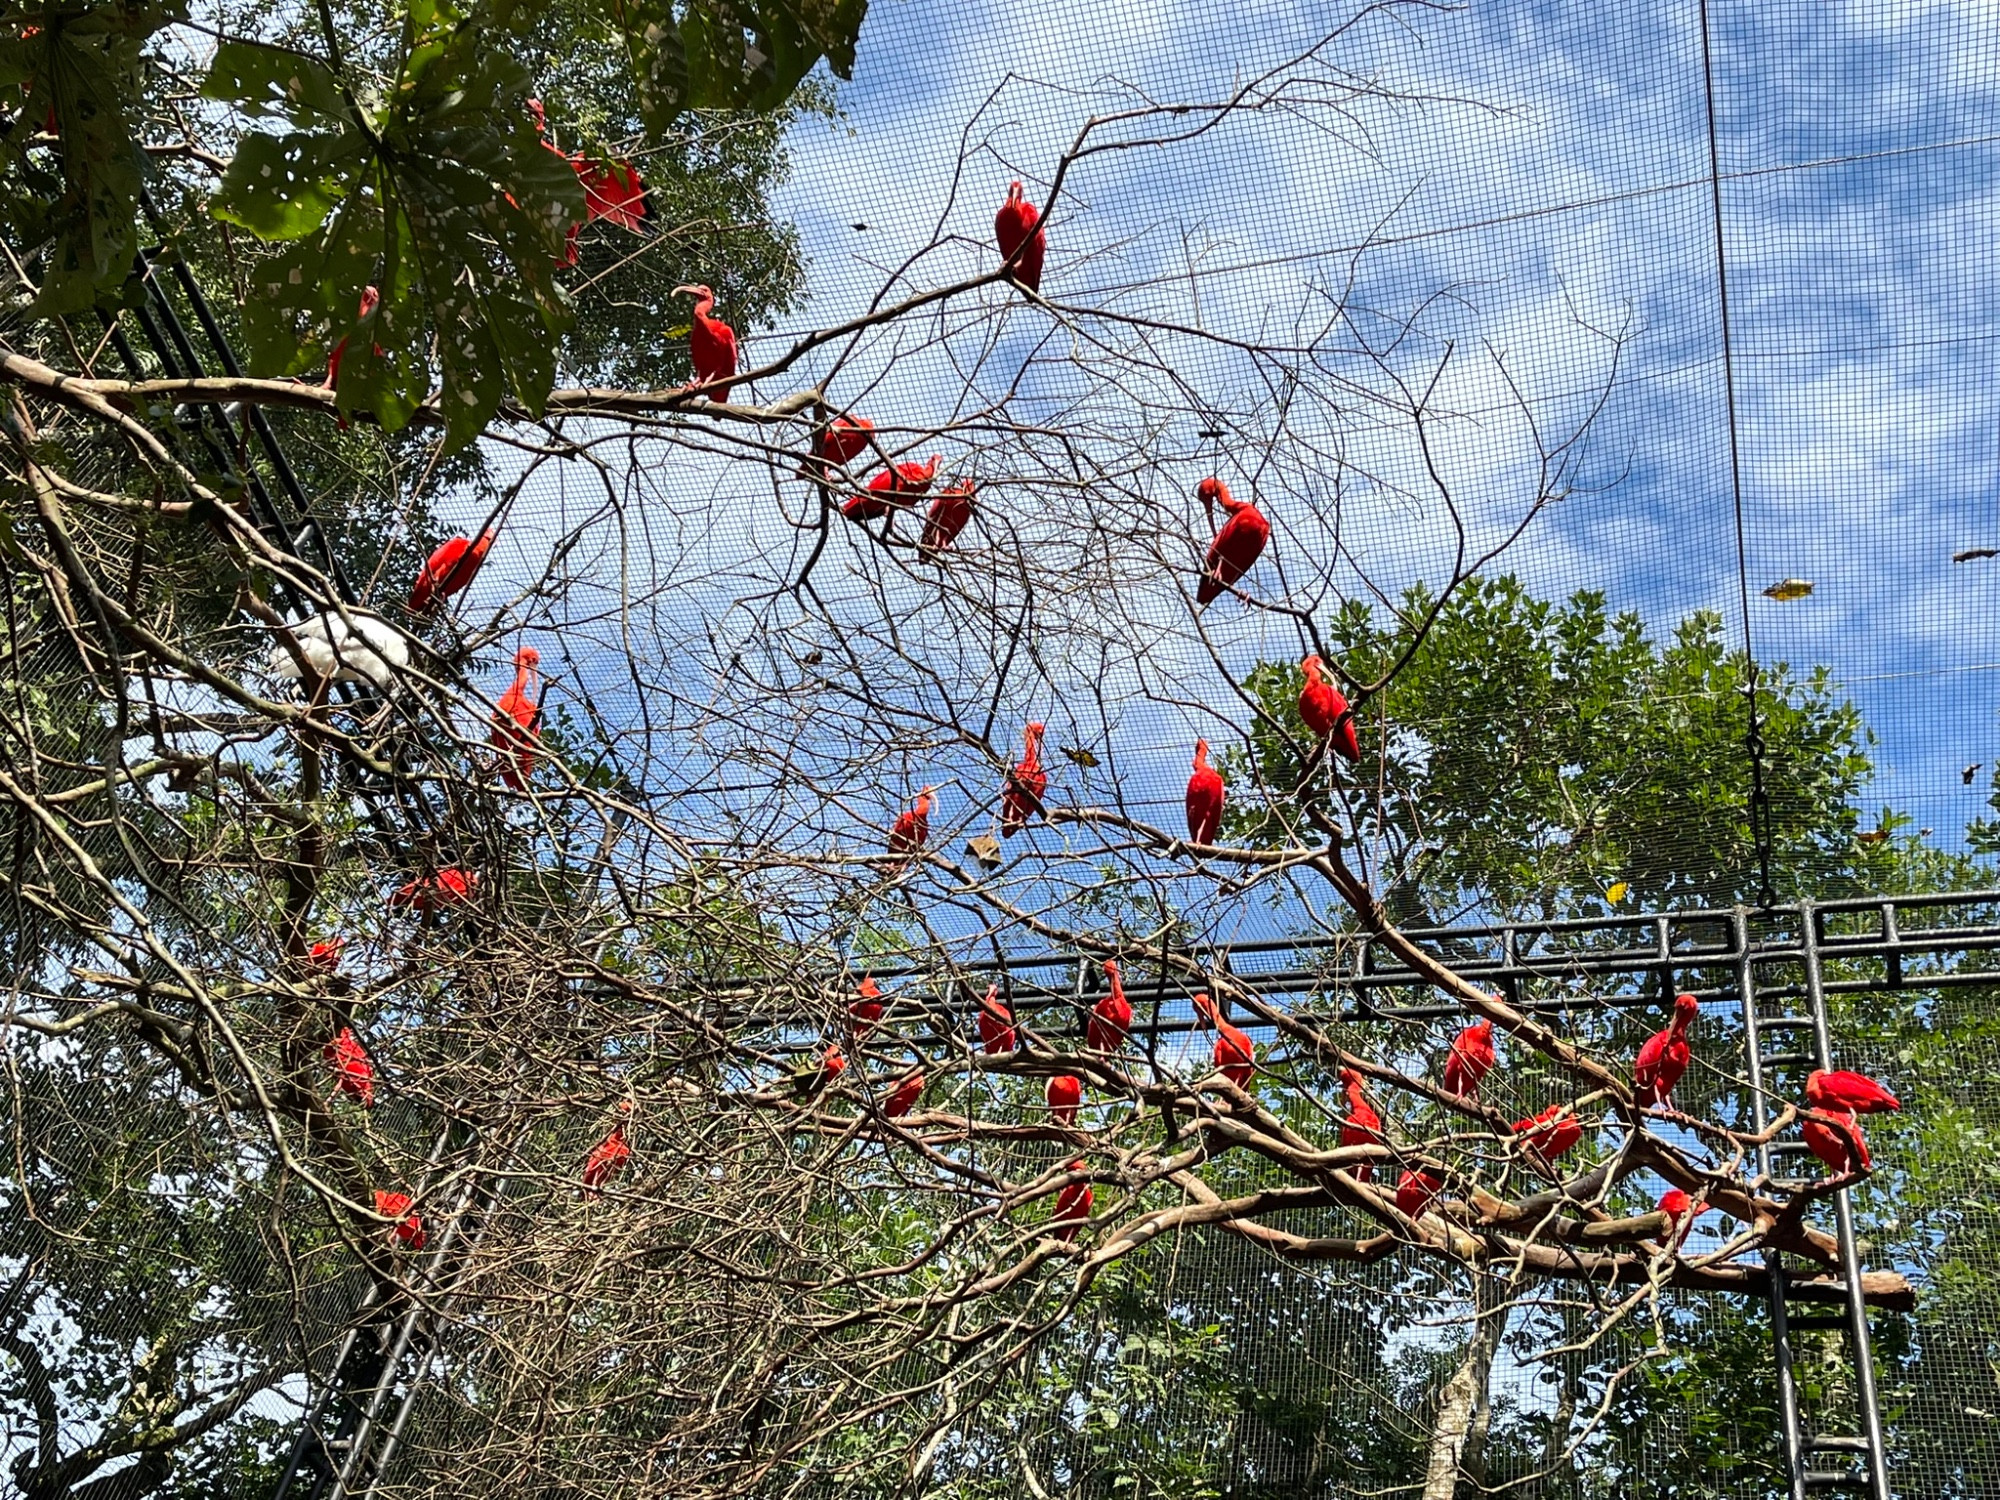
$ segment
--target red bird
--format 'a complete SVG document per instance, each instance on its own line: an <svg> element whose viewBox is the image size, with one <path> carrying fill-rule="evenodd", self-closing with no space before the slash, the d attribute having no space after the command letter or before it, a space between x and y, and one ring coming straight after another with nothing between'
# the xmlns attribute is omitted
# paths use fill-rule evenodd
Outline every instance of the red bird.
<svg viewBox="0 0 2000 1500"><path fill-rule="evenodd" d="M1483 1019L1463 1029L1452 1043L1444 1071L1443 1088L1461 1099L1476 1099L1480 1081L1496 1066L1497 1058L1493 1038L1493 1022Z"/></svg>
<svg viewBox="0 0 2000 1500"><path fill-rule="evenodd" d="M329 354L327 374L323 388L331 390L337 388L339 373L348 342L348 336L343 335L335 344ZM360 295L357 322L365 322L377 311L381 300L378 288L373 285L365 285ZM379 357L382 352L378 345L373 352Z"/></svg>
<svg viewBox="0 0 2000 1500"><path fill-rule="evenodd" d="M1803 1114L1802 1135L1812 1154L1839 1175L1846 1176L1871 1170L1872 1165L1865 1139L1852 1111L1829 1106Z"/></svg>
<svg viewBox="0 0 2000 1500"><path fill-rule="evenodd" d="M1421 1217L1442 1190L1442 1181L1435 1175L1425 1171L1406 1170L1399 1181L1395 1196L1396 1206L1412 1219Z"/></svg>
<svg viewBox="0 0 2000 1500"><path fill-rule="evenodd" d="M1110 985L1110 992L1094 1006L1087 1028L1086 1045L1089 1050L1108 1054L1120 1050L1128 1039L1132 1016L1132 1008L1123 991L1121 978L1116 961L1107 959L1102 964Z"/></svg>
<svg viewBox="0 0 2000 1500"><path fill-rule="evenodd" d="M1082 1083L1073 1075L1054 1075L1049 1078L1045 1090L1045 1097L1053 1119L1057 1124L1074 1125L1082 1096Z"/></svg>
<svg viewBox="0 0 2000 1500"><path fill-rule="evenodd" d="M1805 1091L1808 1102L1818 1108L1863 1113L1901 1110L1896 1098L1878 1082L1858 1073L1842 1070L1828 1071L1816 1070L1808 1077Z"/></svg>
<svg viewBox="0 0 2000 1500"><path fill-rule="evenodd" d="M325 1045L322 1056L335 1071L337 1091L359 1099L364 1108L373 1108L374 1072L365 1050L359 1043L350 1027L342 1027L336 1037Z"/></svg>
<svg viewBox="0 0 2000 1500"><path fill-rule="evenodd" d="M525 789L535 763L533 728L539 713L539 652L531 646L522 646L515 655L516 674L512 684L499 700L491 719L489 743L502 754L501 776L506 785L517 792Z"/></svg>
<svg viewBox="0 0 2000 1500"><path fill-rule="evenodd" d="M600 163L581 156L570 159L584 192L587 222L601 219L634 232L641 231L647 211L644 186L637 170L630 162Z"/></svg>
<svg viewBox="0 0 2000 1500"><path fill-rule="evenodd" d="M374 1194L375 1210L380 1216L399 1220L391 1228L395 1239L412 1251L421 1251L425 1246L427 1238L420 1215L411 1211L414 1201L409 1195L376 1190Z"/></svg>
<svg viewBox="0 0 2000 1500"><path fill-rule="evenodd" d="M1046 249L1046 231L1040 224L1040 213L1034 205L1026 201L1022 184L1015 180L1010 185L1005 201L994 217L996 240L1003 260L1013 262L1007 274L1017 284L1032 292L1038 292Z"/></svg>
<svg viewBox="0 0 2000 1500"><path fill-rule="evenodd" d="M1353 1068L1342 1068L1339 1074L1345 1089L1348 1112L1338 1140L1341 1147L1386 1143L1380 1129L1381 1121L1379 1115L1363 1096L1363 1079ZM1363 1162L1349 1169L1355 1180L1364 1183L1371 1182L1375 1163Z"/></svg>
<svg viewBox="0 0 2000 1500"><path fill-rule="evenodd" d="M821 1056L820 1081L822 1086L830 1082L844 1072L847 1062L838 1046L828 1046Z"/></svg>
<svg viewBox="0 0 2000 1500"><path fill-rule="evenodd" d="M909 461L883 469L869 479L864 493L852 496L842 504L842 515L858 523L875 520L887 514L892 507L907 508L913 500L928 492L939 465L939 457L933 454L924 464Z"/></svg>
<svg viewBox="0 0 2000 1500"><path fill-rule="evenodd" d="M1090 1216L1093 1202L1093 1193L1090 1183L1086 1180L1067 1184L1058 1192L1055 1210L1050 1221L1051 1231L1064 1242L1072 1242L1076 1234ZM1085 1162L1077 1160L1070 1163L1068 1169L1072 1174L1086 1171Z"/></svg>
<svg viewBox="0 0 2000 1500"><path fill-rule="evenodd" d="M873 436L872 420L842 414L834 418L827 428L814 436L813 454L827 463L846 465L870 447Z"/></svg>
<svg viewBox="0 0 2000 1500"><path fill-rule="evenodd" d="M1254 564L1269 541L1271 527L1252 502L1233 499L1224 481L1212 476L1201 481L1197 491L1213 524L1215 504L1219 503L1229 518L1214 536L1196 592L1197 605L1205 605L1235 584Z"/></svg>
<svg viewBox="0 0 2000 1500"><path fill-rule="evenodd" d="M1209 766L1207 742L1199 738L1196 743L1192 774L1187 786L1185 800L1189 839L1198 844L1213 845L1226 799L1225 785L1218 772Z"/></svg>
<svg viewBox="0 0 2000 1500"><path fill-rule="evenodd" d="M907 855L924 849L928 834L928 819L932 804L932 789L925 786L912 807L902 812L895 821L888 839L887 848L890 855Z"/></svg>
<svg viewBox="0 0 2000 1500"><path fill-rule="evenodd" d="M1677 1251L1690 1232L1694 1223L1706 1210L1706 1204L1695 1204L1685 1192L1677 1188L1670 1188L1659 1198L1657 1211L1667 1215L1670 1223L1658 1242L1671 1251Z"/></svg>
<svg viewBox="0 0 2000 1500"><path fill-rule="evenodd" d="M489 528L474 542L461 535L449 539L433 551L420 570L412 587L407 607L412 613L425 614L441 601L471 586L497 534Z"/></svg>
<svg viewBox="0 0 2000 1500"><path fill-rule="evenodd" d="M345 938L335 938L313 943L304 962L304 967L313 972L326 975L336 974L340 966L346 945Z"/></svg>
<svg viewBox="0 0 2000 1500"><path fill-rule="evenodd" d="M973 512L974 486L971 480L964 480L946 487L933 501L928 513L919 545L922 550L934 552L949 548L968 523Z"/></svg>
<svg viewBox="0 0 2000 1500"><path fill-rule="evenodd" d="M909 1113L923 1092L925 1081L923 1073L919 1070L906 1077L889 1096L884 1105L884 1113L891 1118L899 1118Z"/></svg>
<svg viewBox="0 0 2000 1500"><path fill-rule="evenodd" d="M1694 995L1683 993L1676 996L1673 1019L1668 1027L1651 1035L1638 1052L1635 1064L1635 1102L1642 1108L1663 1104L1672 1108L1671 1093L1690 1064L1691 1050L1687 1037L1688 1028L1699 1013L1699 1003Z"/></svg>
<svg viewBox="0 0 2000 1500"><path fill-rule="evenodd" d="M594 1146L587 1156L582 1171L584 1197L593 1199L598 1198L605 1183L623 1170L633 1153L625 1137L625 1120L621 1118L604 1138ZM629 1101L621 1106L621 1112L629 1112L630 1106Z"/></svg>
<svg viewBox="0 0 2000 1500"><path fill-rule="evenodd" d="M1566 1106L1552 1105L1532 1118L1516 1121L1511 1129L1522 1138L1524 1146L1544 1162L1552 1162L1576 1146L1584 1133L1584 1126Z"/></svg>
<svg viewBox="0 0 2000 1500"><path fill-rule="evenodd" d="M1337 751L1353 764L1360 761L1360 749L1348 700L1324 674L1322 659L1315 654L1306 657L1301 664L1306 680L1298 701L1301 717L1311 732L1323 739L1330 736Z"/></svg>
<svg viewBox="0 0 2000 1500"><path fill-rule="evenodd" d="M1014 1051L1018 1047L1012 1012L998 999L999 985L994 983L979 1004L978 1027L983 1052L989 1055Z"/></svg>
<svg viewBox="0 0 2000 1500"><path fill-rule="evenodd" d="M715 299L713 291L705 285L684 285L674 288L673 295L691 294L695 299L690 337L690 351L696 377L690 388L728 380L737 372L738 350L736 333L728 324L710 315ZM723 384L708 392L712 402L727 403L731 386Z"/></svg>
<svg viewBox="0 0 2000 1500"><path fill-rule="evenodd" d="M857 1043L863 1040L871 1029L882 1020L885 1010L879 986L872 976L865 976L858 986L858 999L849 1003L847 1010L852 1035Z"/></svg>
<svg viewBox="0 0 2000 1500"><path fill-rule="evenodd" d="M391 908L411 908L423 915L444 907L470 904L478 886L478 876L476 872L454 867L440 871L435 877L420 877L405 884L389 897L388 904Z"/></svg>
<svg viewBox="0 0 2000 1500"><path fill-rule="evenodd" d="M1233 1084L1240 1088L1248 1088L1255 1071L1254 1047L1248 1035L1227 1021L1206 993L1197 993L1193 998L1194 1008L1202 1019L1215 1026L1219 1034L1213 1048L1213 1065Z"/></svg>
<svg viewBox="0 0 2000 1500"><path fill-rule="evenodd" d="M1048 778L1040 763L1040 748L1045 731L1043 723L1033 722L1026 726L1023 759L1008 773L1003 794L1001 828L1003 836L1010 836L1021 831L1032 816L1041 811Z"/></svg>

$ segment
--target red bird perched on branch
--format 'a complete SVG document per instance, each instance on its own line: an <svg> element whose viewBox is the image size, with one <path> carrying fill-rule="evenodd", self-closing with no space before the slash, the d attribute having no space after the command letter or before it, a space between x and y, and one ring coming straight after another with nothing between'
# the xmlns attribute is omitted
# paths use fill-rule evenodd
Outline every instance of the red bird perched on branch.
<svg viewBox="0 0 2000 1500"><path fill-rule="evenodd" d="M853 1037L858 1042L862 1041L873 1027L881 1021L886 1008L881 999L881 990L872 976L864 976L858 987L858 999L850 1002L847 1008L848 1018Z"/></svg>
<svg viewBox="0 0 2000 1500"><path fill-rule="evenodd" d="M586 1157L582 1172L583 1195L590 1199L598 1198L605 1183L623 1170L633 1153L625 1137L625 1120L621 1117L606 1136L593 1147ZM621 1115L629 1114L631 1106L629 1101L620 1105Z"/></svg>
<svg viewBox="0 0 2000 1500"><path fill-rule="evenodd" d="M584 192L587 222L601 219L633 232L641 232L647 211L644 185L636 168L629 162L601 163L579 155L570 159Z"/></svg>
<svg viewBox="0 0 2000 1500"><path fill-rule="evenodd" d="M1008 773L1003 794L1001 824L1002 837L1009 837L1022 830L1033 815L1042 811L1042 800L1047 788L1047 775L1040 764L1040 749L1045 730L1043 723L1031 722L1026 727L1023 759Z"/></svg>
<svg viewBox="0 0 2000 1500"><path fill-rule="evenodd" d="M421 1251L425 1246L427 1238L420 1215L411 1211L414 1201L409 1195L375 1190L374 1195L375 1208L378 1215L397 1220L391 1231L395 1239L411 1251Z"/></svg>
<svg viewBox="0 0 2000 1500"><path fill-rule="evenodd" d="M1676 996L1673 1018L1668 1027L1652 1034L1639 1050L1635 1064L1635 1102L1642 1108L1663 1104L1672 1108L1671 1093L1690 1064L1691 1050L1687 1036L1688 1028L1699 1013L1699 1003L1694 995L1683 993Z"/></svg>
<svg viewBox="0 0 2000 1500"><path fill-rule="evenodd" d="M1224 482L1212 476L1201 481L1197 491L1213 525L1215 504L1220 503L1228 518L1213 538L1196 592L1197 605L1205 605L1235 584L1254 564L1269 541L1271 526L1252 502L1235 500Z"/></svg>
<svg viewBox="0 0 2000 1500"><path fill-rule="evenodd" d="M1496 1066L1497 1058L1493 1037L1493 1022L1483 1019L1463 1029L1452 1042L1444 1071L1443 1088L1461 1099L1476 1099L1480 1081Z"/></svg>
<svg viewBox="0 0 2000 1500"><path fill-rule="evenodd" d="M1014 1051L1018 1047L1012 1012L998 999L999 985L995 982L980 1002L977 1022L983 1052L990 1055Z"/></svg>
<svg viewBox="0 0 2000 1500"><path fill-rule="evenodd" d="M516 673L512 684L499 700L491 719L489 743L502 754L501 776L506 785L517 792L525 789L535 764L533 729L539 713L539 652L531 646L522 646L515 655Z"/></svg>
<svg viewBox="0 0 2000 1500"><path fill-rule="evenodd" d="M1045 1097L1054 1122L1064 1125L1074 1125L1082 1097L1082 1083L1077 1077L1070 1075L1054 1075L1049 1078L1045 1088Z"/></svg>
<svg viewBox="0 0 2000 1500"><path fill-rule="evenodd" d="M444 907L470 904L477 889L478 877L476 872L456 867L440 870L435 877L419 877L405 884L389 897L388 904L391 908L409 908L426 915Z"/></svg>
<svg viewBox="0 0 2000 1500"><path fill-rule="evenodd" d="M1405 1170L1399 1181L1395 1196L1396 1206L1412 1219L1421 1217L1442 1190L1442 1182L1437 1176L1426 1171Z"/></svg>
<svg viewBox="0 0 2000 1500"><path fill-rule="evenodd" d="M1218 1035L1213 1048L1213 1065L1233 1084L1240 1088L1248 1088L1255 1071L1254 1047L1248 1035L1228 1022L1205 992L1193 996L1193 1005L1199 1016L1217 1029Z"/></svg>
<svg viewBox="0 0 2000 1500"><path fill-rule="evenodd" d="M348 336L343 335L335 344L329 354L327 374L323 388L331 390L337 388L340 369L348 342ZM364 322L374 315L380 305L381 299L379 289L372 284L364 286L360 295L357 322ZM382 352L377 346L374 352L379 357Z"/></svg>
<svg viewBox="0 0 2000 1500"><path fill-rule="evenodd" d="M1339 1138L1339 1145L1343 1147L1364 1145L1385 1144L1379 1115L1363 1096L1363 1079L1355 1069L1343 1067L1339 1075L1345 1089L1347 1112ZM1364 1183L1371 1182L1375 1163L1363 1162L1349 1169L1355 1180Z"/></svg>
<svg viewBox="0 0 2000 1500"><path fill-rule="evenodd" d="M1102 963L1111 991L1093 1007L1086 1031L1086 1045L1089 1050L1108 1054L1120 1050L1128 1039L1132 1015L1132 1008L1123 991L1120 973L1116 961L1107 959Z"/></svg>
<svg viewBox="0 0 2000 1500"><path fill-rule="evenodd" d="M496 533L488 528L475 542L461 535L452 537L435 549L419 571L409 596L408 609L414 614L425 614L445 599L466 589L474 580L496 538Z"/></svg>
<svg viewBox="0 0 2000 1500"><path fill-rule="evenodd" d="M932 804L932 788L925 787L910 808L899 814L892 828L886 845L891 855L907 855L922 850L925 846L928 834L928 819Z"/></svg>
<svg viewBox="0 0 2000 1500"><path fill-rule="evenodd" d="M1005 201L994 217L996 240L1003 260L1013 262L1007 277L1031 292L1038 292L1046 249L1046 233L1040 222L1039 210L1025 199L1022 183L1017 180L1010 184Z"/></svg>
<svg viewBox="0 0 2000 1500"><path fill-rule="evenodd" d="M1900 1103L1883 1085L1865 1075L1843 1070L1816 1070L1808 1076L1805 1090L1807 1101L1815 1107L1862 1113L1900 1111Z"/></svg>
<svg viewBox="0 0 2000 1500"><path fill-rule="evenodd" d="M813 436L814 455L829 464L846 465L869 448L873 435L872 420L842 414L834 418L825 429Z"/></svg>
<svg viewBox="0 0 2000 1500"><path fill-rule="evenodd" d="M343 937L313 943L303 963L305 968L314 973L329 975L336 974L342 962L346 941Z"/></svg>
<svg viewBox="0 0 2000 1500"><path fill-rule="evenodd" d="M360 1100L364 1108L373 1108L374 1072L365 1050L358 1041L350 1027L342 1027L338 1034L323 1047L323 1056L335 1072L337 1090Z"/></svg>
<svg viewBox="0 0 2000 1500"><path fill-rule="evenodd" d="M728 380L736 374L738 357L737 335L730 325L710 315L715 299L713 291L705 285L684 285L675 288L673 295L692 295L695 299L690 336L690 353L696 376L693 386ZM731 386L724 384L707 393L713 402L727 403Z"/></svg>
<svg viewBox="0 0 2000 1500"><path fill-rule="evenodd" d="M846 1069L846 1061L840 1049L836 1046L828 1046L822 1054L820 1069L820 1081L823 1086L838 1077Z"/></svg>
<svg viewBox="0 0 2000 1500"><path fill-rule="evenodd" d="M1208 747L1205 740L1197 739L1192 773L1186 789L1186 810L1189 839L1198 844L1213 844L1219 825L1226 798L1225 784L1219 774L1208 764Z"/></svg>
<svg viewBox="0 0 2000 1500"><path fill-rule="evenodd" d="M1072 1242L1076 1234L1091 1214L1094 1197L1090 1182L1086 1180L1067 1184L1058 1192L1055 1210L1050 1221L1051 1232L1065 1242ZM1068 1169L1072 1174L1086 1171L1086 1163L1080 1159L1070 1162Z"/></svg>
<svg viewBox="0 0 2000 1500"><path fill-rule="evenodd" d="M1580 1141L1584 1132L1582 1124L1566 1106L1552 1105L1532 1118L1516 1121L1511 1128L1522 1140L1525 1147L1546 1162L1552 1162L1574 1148Z"/></svg>
<svg viewBox="0 0 2000 1500"><path fill-rule="evenodd" d="M923 1092L925 1081L923 1073L919 1070L906 1077L889 1096L884 1105L884 1114L891 1118L899 1118L908 1114L915 1105Z"/></svg>
<svg viewBox="0 0 2000 1500"><path fill-rule="evenodd" d="M970 520L974 503L974 485L969 479L945 487L934 500L928 512L919 545L925 551L935 552L949 548Z"/></svg>
<svg viewBox="0 0 2000 1500"><path fill-rule="evenodd" d="M1323 739L1331 737L1334 748L1351 763L1359 763L1360 750L1350 705L1344 695L1324 674L1322 658L1315 654L1306 656L1301 664L1306 679L1298 701L1301 717L1312 734Z"/></svg>
<svg viewBox="0 0 2000 1500"><path fill-rule="evenodd" d="M1659 1198L1657 1211L1667 1215L1670 1221L1666 1231L1657 1241L1667 1250L1677 1252L1691 1230L1694 1223L1706 1210L1706 1203L1694 1203L1685 1192L1677 1188L1670 1188Z"/></svg>
<svg viewBox="0 0 2000 1500"><path fill-rule="evenodd" d="M1855 1072L1816 1070L1808 1076L1805 1093L1812 1110L1805 1115L1801 1133L1813 1154L1840 1176L1871 1170L1872 1164L1864 1137L1854 1115L1899 1110L1901 1105L1889 1091L1876 1081Z"/></svg>
<svg viewBox="0 0 2000 1500"><path fill-rule="evenodd" d="M843 516L858 523L875 520L887 514L892 507L906 507L915 499L928 492L939 465L939 456L933 455L924 463L907 461L881 470L868 480L865 493L852 496L841 506Z"/></svg>

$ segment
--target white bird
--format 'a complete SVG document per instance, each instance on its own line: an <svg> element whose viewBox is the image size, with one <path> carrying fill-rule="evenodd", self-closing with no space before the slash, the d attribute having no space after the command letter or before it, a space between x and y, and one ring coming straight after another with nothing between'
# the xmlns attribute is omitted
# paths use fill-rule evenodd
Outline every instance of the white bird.
<svg viewBox="0 0 2000 1500"><path fill-rule="evenodd" d="M380 617L351 607L346 618L336 614L320 614L288 628L299 644L299 653L318 675L340 681L366 681L385 692L393 686L397 673L409 665L409 647L402 635ZM269 674L280 679L299 679L302 673L292 653L281 640L272 647L266 663Z"/></svg>

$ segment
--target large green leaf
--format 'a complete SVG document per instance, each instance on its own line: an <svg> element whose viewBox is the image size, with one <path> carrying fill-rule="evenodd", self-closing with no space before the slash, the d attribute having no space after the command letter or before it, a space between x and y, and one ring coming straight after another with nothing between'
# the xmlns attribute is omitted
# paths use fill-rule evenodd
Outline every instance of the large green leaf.
<svg viewBox="0 0 2000 1500"><path fill-rule="evenodd" d="M345 118L347 111L339 81L328 66L298 51L251 42L227 41L220 45L200 93L205 98L234 104L252 117L277 116L295 119L313 115L335 120Z"/></svg>
<svg viewBox="0 0 2000 1500"><path fill-rule="evenodd" d="M281 136L253 133L244 135L216 196L212 211L216 217L272 241L294 240L316 229L350 188L354 175L366 164L366 145L357 131L313 133L294 132Z"/></svg>

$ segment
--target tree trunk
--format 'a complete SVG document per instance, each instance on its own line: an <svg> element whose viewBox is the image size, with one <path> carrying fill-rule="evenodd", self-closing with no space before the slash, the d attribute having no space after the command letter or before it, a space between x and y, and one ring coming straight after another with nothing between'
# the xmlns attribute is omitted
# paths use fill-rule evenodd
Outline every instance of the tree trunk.
<svg viewBox="0 0 2000 1500"><path fill-rule="evenodd" d="M1508 1287L1504 1279L1475 1271L1474 1292L1476 1319L1462 1359L1441 1393L1432 1436L1422 1500L1453 1500L1460 1475L1476 1480L1481 1468L1481 1454L1490 1416L1489 1380L1493 1361L1506 1329Z"/></svg>

